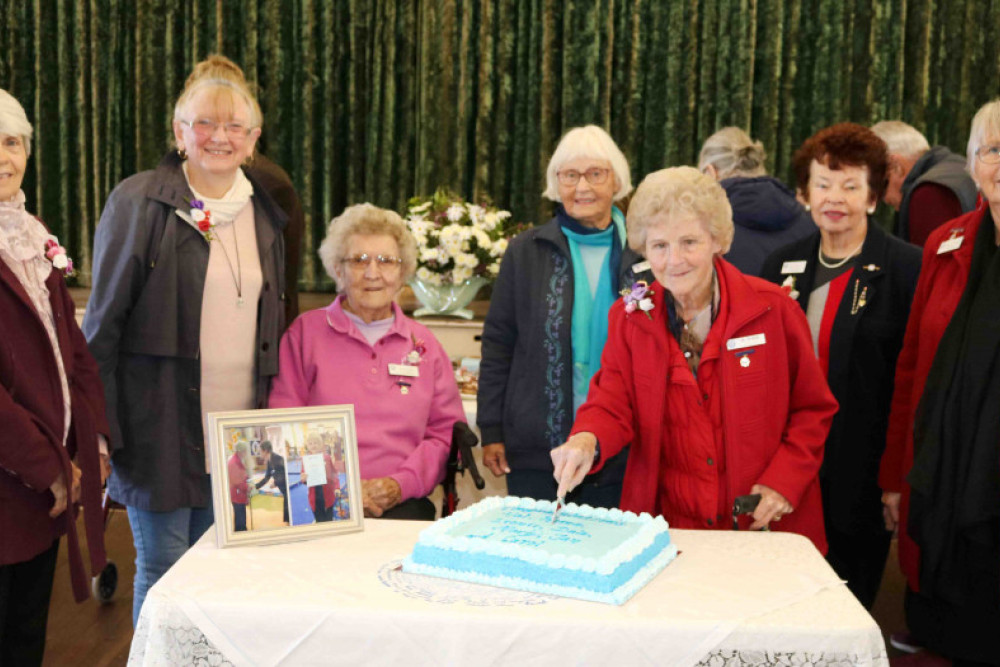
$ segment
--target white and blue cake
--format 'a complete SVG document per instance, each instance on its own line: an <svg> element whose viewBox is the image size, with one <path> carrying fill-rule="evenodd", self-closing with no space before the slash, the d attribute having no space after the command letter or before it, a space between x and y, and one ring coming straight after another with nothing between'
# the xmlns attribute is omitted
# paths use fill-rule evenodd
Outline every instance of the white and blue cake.
<svg viewBox="0 0 1000 667"><path fill-rule="evenodd" d="M666 521L662 517L568 503L560 512L557 521L552 522L554 502L514 497L491 497L433 524L422 531L411 555L404 560L403 571L483 584L609 603L622 604L647 583L677 555L677 548L671 542Z"/></svg>

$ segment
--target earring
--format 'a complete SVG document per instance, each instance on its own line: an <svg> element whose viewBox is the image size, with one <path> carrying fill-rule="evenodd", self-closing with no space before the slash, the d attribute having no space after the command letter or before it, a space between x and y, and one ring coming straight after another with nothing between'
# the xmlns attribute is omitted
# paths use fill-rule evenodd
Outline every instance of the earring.
<svg viewBox="0 0 1000 667"><path fill-rule="evenodd" d="M188 155L187 157L186 151L182 148L178 148L177 150L177 154L182 161L187 159Z"/></svg>
<svg viewBox="0 0 1000 667"><path fill-rule="evenodd" d="M809 204L805 204L804 207L805 211L807 212L811 211L811 205Z"/></svg>
<svg viewBox="0 0 1000 667"><path fill-rule="evenodd" d="M872 206L867 209L868 216L869 215L875 214L874 213L876 209L875 206Z"/></svg>

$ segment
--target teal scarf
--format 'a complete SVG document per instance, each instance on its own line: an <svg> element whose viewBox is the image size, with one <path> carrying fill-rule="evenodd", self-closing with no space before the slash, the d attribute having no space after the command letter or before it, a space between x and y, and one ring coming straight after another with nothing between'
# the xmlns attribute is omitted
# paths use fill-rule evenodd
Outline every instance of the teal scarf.
<svg viewBox="0 0 1000 667"><path fill-rule="evenodd" d="M600 232L581 233L581 226L573 220L574 225L562 224L561 228L568 241L574 276L574 284L571 335L573 359L573 416L586 399L591 378L600 367L601 357L608 333L608 312L618 296L614 290L622 251L625 241L625 227L624 214L616 207L612 207L612 224ZM608 250L599 275L596 292L592 297L587 272L580 251L580 245L593 246L606 246ZM561 217L570 218L563 211Z"/></svg>

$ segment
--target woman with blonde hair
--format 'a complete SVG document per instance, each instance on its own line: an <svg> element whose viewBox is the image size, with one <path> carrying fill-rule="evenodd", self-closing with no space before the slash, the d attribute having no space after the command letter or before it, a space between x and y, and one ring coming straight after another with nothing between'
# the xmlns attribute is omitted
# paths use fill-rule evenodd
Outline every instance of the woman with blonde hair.
<svg viewBox="0 0 1000 667"><path fill-rule="evenodd" d="M749 494L761 495L752 517L739 518L739 528L781 530L806 535L822 553L826 550L818 476L826 434L836 407L813 352L807 322L799 307L777 286L743 274L722 258L734 237L731 210L724 191L712 178L689 166L650 173L635 192L628 212L629 244L647 258L656 281L652 284L638 283L611 310L607 347L586 403L579 410L568 441L551 453L560 498L631 442L620 508L664 516L674 528L729 529L735 498Z"/></svg>
<svg viewBox="0 0 1000 667"><path fill-rule="evenodd" d="M726 192L733 212L734 240L724 258L745 274L760 276L764 262L774 250L810 235L814 229L810 217L788 186L766 173L764 148L760 141L754 141L739 127L727 127L718 131L705 141L699 157L699 170L717 180Z"/></svg>
<svg viewBox="0 0 1000 667"><path fill-rule="evenodd" d="M125 179L109 196L95 236L92 291L82 329L100 366L106 394L111 433L113 471L109 483L109 496L127 507L137 553L132 622L136 623L147 591L213 523L210 477L203 418L208 412L266 407L271 378L277 373L278 342L284 323L285 250L282 233L287 217L243 165L252 157L262 124L261 109L246 86L227 78L199 78L187 86L175 104L172 125L176 149L168 153L156 168Z"/></svg>

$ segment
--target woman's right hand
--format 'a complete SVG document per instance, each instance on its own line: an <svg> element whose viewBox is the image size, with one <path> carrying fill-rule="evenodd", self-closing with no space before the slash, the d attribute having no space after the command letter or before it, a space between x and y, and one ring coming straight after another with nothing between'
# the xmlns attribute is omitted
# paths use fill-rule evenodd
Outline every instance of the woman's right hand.
<svg viewBox="0 0 1000 667"><path fill-rule="evenodd" d="M496 443L485 444L482 446L483 454L483 464L491 471L493 475L498 477L511 472L505 457L505 447L501 441Z"/></svg>
<svg viewBox="0 0 1000 667"><path fill-rule="evenodd" d="M886 531L894 531L898 528L900 508L901 493L897 492L883 492L881 500L883 505L883 516L885 523Z"/></svg>
<svg viewBox="0 0 1000 667"><path fill-rule="evenodd" d="M557 497L562 498L582 482L594 462L597 440L593 433L581 432L573 435L562 445L552 450L550 454L554 467L554 477L558 484Z"/></svg>
<svg viewBox="0 0 1000 667"><path fill-rule="evenodd" d="M81 486L80 482L82 474L80 469L75 464L71 463L73 480L69 490L69 494L67 494L67 488L65 479L65 475L61 473L49 488L49 491L53 494L54 502L49 514L50 518L56 518L66 510L68 503L67 501L74 503L78 502L81 494Z"/></svg>

